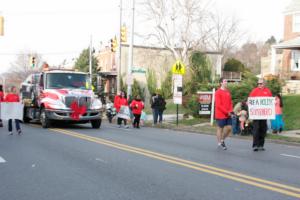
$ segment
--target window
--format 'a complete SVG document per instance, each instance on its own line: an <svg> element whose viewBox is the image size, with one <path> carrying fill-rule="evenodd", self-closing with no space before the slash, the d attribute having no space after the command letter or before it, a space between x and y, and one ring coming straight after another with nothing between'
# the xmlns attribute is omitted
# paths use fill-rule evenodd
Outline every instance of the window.
<svg viewBox="0 0 300 200"><path fill-rule="evenodd" d="M47 73L46 88L49 89L59 89L63 88L80 89L89 89L89 78L86 74L66 73L49 73L48 75Z"/></svg>
<svg viewBox="0 0 300 200"><path fill-rule="evenodd" d="M293 16L293 32L300 32L300 13L296 14Z"/></svg>
<svg viewBox="0 0 300 200"><path fill-rule="evenodd" d="M300 71L300 51L298 50L293 50L291 53L291 71Z"/></svg>

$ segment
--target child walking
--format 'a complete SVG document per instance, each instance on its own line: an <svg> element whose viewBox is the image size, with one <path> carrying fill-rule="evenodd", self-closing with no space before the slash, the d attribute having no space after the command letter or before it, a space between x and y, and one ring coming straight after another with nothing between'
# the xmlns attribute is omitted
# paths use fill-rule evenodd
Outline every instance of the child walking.
<svg viewBox="0 0 300 200"><path fill-rule="evenodd" d="M280 133L283 129L284 125L282 114L283 114L282 110L283 106L283 103L282 98L280 94L277 94L275 97L275 113L276 115L275 120L271 120L271 127L273 131L274 134Z"/></svg>
<svg viewBox="0 0 300 200"><path fill-rule="evenodd" d="M134 118L133 127L136 128L140 128L140 120L142 112L142 111L144 108L144 104L139 95L137 95L135 99L131 102L130 107L132 110L132 114L133 112Z"/></svg>

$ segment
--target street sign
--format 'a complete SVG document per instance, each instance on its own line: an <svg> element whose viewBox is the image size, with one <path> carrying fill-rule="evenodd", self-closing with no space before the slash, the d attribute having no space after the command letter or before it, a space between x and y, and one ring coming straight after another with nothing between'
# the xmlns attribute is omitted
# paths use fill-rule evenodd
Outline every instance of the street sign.
<svg viewBox="0 0 300 200"><path fill-rule="evenodd" d="M173 77L173 98L174 104L182 104L182 94L183 90L182 85L182 75L176 74L174 74Z"/></svg>
<svg viewBox="0 0 300 200"><path fill-rule="evenodd" d="M178 59L172 67L172 73L174 74L178 74L182 75L185 74L185 65L179 60Z"/></svg>
<svg viewBox="0 0 300 200"><path fill-rule="evenodd" d="M146 71L144 68L138 67L132 67L132 73L144 73L145 75Z"/></svg>

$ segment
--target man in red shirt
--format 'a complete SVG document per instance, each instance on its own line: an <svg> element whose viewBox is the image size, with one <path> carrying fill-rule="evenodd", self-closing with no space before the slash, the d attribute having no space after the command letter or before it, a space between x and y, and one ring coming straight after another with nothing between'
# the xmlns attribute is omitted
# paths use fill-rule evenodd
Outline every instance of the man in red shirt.
<svg viewBox="0 0 300 200"><path fill-rule="evenodd" d="M265 138L267 130L267 120L253 120L253 146L252 144L253 151L257 151L259 150L263 151L265 150L264 147ZM249 95L249 97L272 97L272 94L270 90L266 87L265 88L265 83L264 79L260 78L257 83L258 85L257 87L253 89Z"/></svg>
<svg viewBox="0 0 300 200"><path fill-rule="evenodd" d="M227 149L225 142L226 137L228 137L231 131L231 126L232 122L231 120L231 116L233 109L231 96L230 92L227 88L227 80L222 78L221 78L219 82L220 84L220 88L216 91L215 96L215 118L217 122L217 138L218 146L225 150Z"/></svg>

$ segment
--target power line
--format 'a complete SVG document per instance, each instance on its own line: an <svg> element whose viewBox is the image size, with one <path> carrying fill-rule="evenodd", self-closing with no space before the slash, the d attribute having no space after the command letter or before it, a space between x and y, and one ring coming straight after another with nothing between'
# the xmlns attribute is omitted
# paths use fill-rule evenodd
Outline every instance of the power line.
<svg viewBox="0 0 300 200"><path fill-rule="evenodd" d="M75 52L33 52L35 53L43 55L61 55L76 54L81 52L79 51L75 51L77 52L73 51ZM30 52L18 53L14 53L0 52L0 57L1 55L4 56L21 55L27 54L31 54Z"/></svg>

